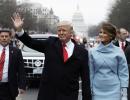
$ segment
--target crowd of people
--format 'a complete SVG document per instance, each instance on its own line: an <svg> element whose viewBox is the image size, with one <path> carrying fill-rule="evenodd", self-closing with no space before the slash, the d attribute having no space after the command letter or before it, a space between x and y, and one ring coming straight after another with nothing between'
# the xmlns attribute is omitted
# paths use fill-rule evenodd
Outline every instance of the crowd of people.
<svg viewBox="0 0 130 100"><path fill-rule="evenodd" d="M72 37L74 36L74 32L72 24L68 21L60 21L57 25L57 33L58 37L50 37L46 40L34 40L24 31L23 26L24 21L19 14L20 13L15 13L12 18L12 20L15 30L15 35L17 39L21 41L30 48L34 49L45 54L44 71L43 69L37 100L78 100L79 84L79 80L83 81L82 82L82 100L130 100L129 78L130 56L130 43L126 39L129 33L125 28L121 28L117 29L115 26L108 22L103 23L99 31L100 31L98 38L97 44L93 47L88 49L86 46L87 41L84 38L83 45L77 43ZM0 55L1 53L0 62L0 100L16 100L18 93L22 94L25 93L26 87L26 81L23 60L21 51L16 47L10 46L11 32L8 30L1 29L0 32Z"/></svg>

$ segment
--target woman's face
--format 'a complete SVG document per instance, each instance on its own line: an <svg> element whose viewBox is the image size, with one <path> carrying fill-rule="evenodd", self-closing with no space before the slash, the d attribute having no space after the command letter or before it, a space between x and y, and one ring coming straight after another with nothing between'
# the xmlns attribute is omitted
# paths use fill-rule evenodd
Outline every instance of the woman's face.
<svg viewBox="0 0 130 100"><path fill-rule="evenodd" d="M100 41L105 45L111 42L112 38L110 35L110 33L105 30L101 29L99 35Z"/></svg>

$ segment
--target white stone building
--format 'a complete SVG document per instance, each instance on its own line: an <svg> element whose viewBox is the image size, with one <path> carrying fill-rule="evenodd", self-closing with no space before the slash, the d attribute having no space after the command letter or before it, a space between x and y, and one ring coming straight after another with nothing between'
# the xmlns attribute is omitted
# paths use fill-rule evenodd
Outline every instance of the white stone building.
<svg viewBox="0 0 130 100"><path fill-rule="evenodd" d="M75 13L73 14L72 19L72 23L74 28L75 34L81 37L87 37L88 36L87 31L87 25L85 24L83 16L79 9L79 7L77 7L77 9Z"/></svg>

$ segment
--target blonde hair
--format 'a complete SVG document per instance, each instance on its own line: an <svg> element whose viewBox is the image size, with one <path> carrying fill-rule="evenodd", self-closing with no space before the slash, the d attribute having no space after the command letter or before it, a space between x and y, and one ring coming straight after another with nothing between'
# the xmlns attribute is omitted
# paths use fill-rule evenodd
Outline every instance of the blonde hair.
<svg viewBox="0 0 130 100"><path fill-rule="evenodd" d="M60 21L57 25L57 27L65 26L69 28L72 34L73 33L74 33L73 27L71 22L67 21Z"/></svg>

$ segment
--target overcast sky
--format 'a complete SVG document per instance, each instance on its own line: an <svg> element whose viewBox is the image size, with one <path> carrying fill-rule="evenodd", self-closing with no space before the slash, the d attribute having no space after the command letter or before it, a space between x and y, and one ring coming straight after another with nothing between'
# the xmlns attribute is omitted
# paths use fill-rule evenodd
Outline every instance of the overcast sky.
<svg viewBox="0 0 130 100"><path fill-rule="evenodd" d="M97 24L102 21L106 19L107 17L107 15L112 5L115 0L31 0L29 1L40 3L45 7L50 8L48 9L53 8L55 15L59 16L60 20L67 20L71 21L72 19L72 17L77 8L77 5L79 5L79 9L81 12L84 18L86 24L89 25Z"/></svg>

